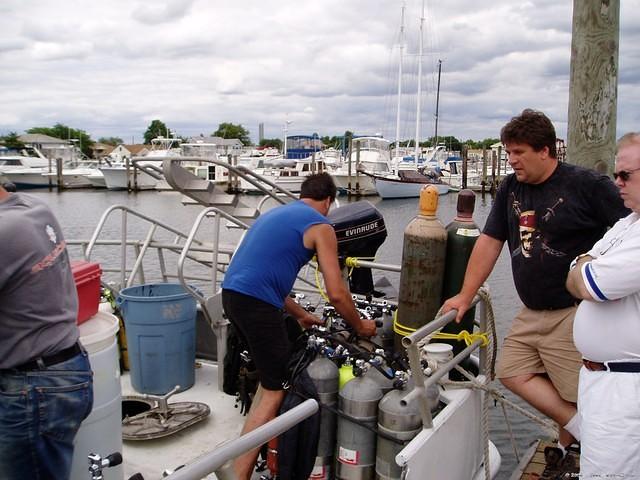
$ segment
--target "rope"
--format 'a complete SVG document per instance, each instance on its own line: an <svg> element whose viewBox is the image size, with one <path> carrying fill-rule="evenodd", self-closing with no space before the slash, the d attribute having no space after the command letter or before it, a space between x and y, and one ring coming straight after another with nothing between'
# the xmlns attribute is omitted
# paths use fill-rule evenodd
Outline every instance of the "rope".
<svg viewBox="0 0 640 480"><path fill-rule="evenodd" d="M463 330L457 334L439 332L429 338L436 339L444 339L451 340L464 341L468 347L470 345L477 339L483 340L481 346L484 347L488 346L490 342L488 335L485 333L470 333L465 330Z"/></svg>
<svg viewBox="0 0 640 480"><path fill-rule="evenodd" d="M511 425L511 423L508 419L508 414L506 408L505 403L502 402L500 403L504 418L506 419L508 430L509 437L512 445L517 462L520 463L520 455L516 444L515 439Z"/></svg>
<svg viewBox="0 0 640 480"><path fill-rule="evenodd" d="M488 346L490 342L487 333L482 332L470 333L466 330L463 330L456 334L437 331L426 337L427 342L433 339L443 339L460 341L464 341L467 346L471 345L475 341L479 339L482 340L482 347ZM418 329L401 324L397 319L397 310L395 310L393 314L393 331L398 334L403 336L407 336L416 331Z"/></svg>
<svg viewBox="0 0 640 480"><path fill-rule="evenodd" d="M465 382L443 381L442 383L448 387L453 388L473 388L481 390L489 394L494 400L511 408L539 425L553 434L557 434L557 427L554 423L537 416L505 397L503 393L496 389L483 384L478 381L468 372L463 368L458 365L454 368L470 380Z"/></svg>
<svg viewBox="0 0 640 480"><path fill-rule="evenodd" d="M375 261L375 257L346 257L344 261L345 263L345 267L349 267L348 276L350 278L353 272L354 268L358 268L359 266L359 260L364 260Z"/></svg>
<svg viewBox="0 0 640 480"><path fill-rule="evenodd" d="M345 262L345 266L351 268L351 269L360 267L358 263L360 260L375 261L375 257L346 257L344 261Z"/></svg>
<svg viewBox="0 0 640 480"><path fill-rule="evenodd" d="M487 288L484 286L478 291L478 295L483 299L486 311L486 328L491 332L491 336L486 336L486 342L483 346L489 347L491 343L492 349L487 348L487 353L484 357L483 371L488 372L491 382L495 375L495 357L497 353L496 338L495 319L490 296ZM484 464L485 480L491 480L490 458L489 447L489 396L485 394L483 397L481 419L481 430L483 446Z"/></svg>
<svg viewBox="0 0 640 480"><path fill-rule="evenodd" d="M323 288L320 280L319 271L319 267L318 263L316 263L315 274L316 286L321 296L325 301L325 302L330 303L330 301Z"/></svg>

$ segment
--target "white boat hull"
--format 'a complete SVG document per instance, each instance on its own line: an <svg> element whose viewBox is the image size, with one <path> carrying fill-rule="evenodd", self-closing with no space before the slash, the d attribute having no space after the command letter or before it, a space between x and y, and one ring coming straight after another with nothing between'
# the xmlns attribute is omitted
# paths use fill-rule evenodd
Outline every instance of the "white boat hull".
<svg viewBox="0 0 640 480"><path fill-rule="evenodd" d="M103 173L98 170L98 171L93 173L86 176L87 179L90 183L92 187L97 188L106 188L106 183Z"/></svg>
<svg viewBox="0 0 640 480"><path fill-rule="evenodd" d="M48 169L34 168L5 171L3 175L10 181L14 183L18 188L42 188L57 185L58 178L56 173L49 173ZM90 187L91 184L86 177L89 169L71 169L73 170L63 171L62 178L62 183L64 188L83 188Z"/></svg>
<svg viewBox="0 0 640 480"><path fill-rule="evenodd" d="M387 179L379 177L375 177L373 180L378 195L382 198L410 198L419 197L423 187L430 185L437 187L439 196L448 193L450 188L449 185L441 183L418 183L403 181L404 180Z"/></svg>
<svg viewBox="0 0 640 480"><path fill-rule="evenodd" d="M287 190L292 193L299 193L301 189L301 186L306 177L298 175L289 176L285 175L275 175L264 173L257 169L255 172L276 185ZM240 180L240 190L247 193L262 193L256 186L242 178ZM263 185L268 189L271 189L267 184Z"/></svg>
<svg viewBox="0 0 640 480"><path fill-rule="evenodd" d="M136 188L139 190L150 190L155 188L158 182L159 181L146 173L138 170L135 176L133 174L133 169L129 169L128 175L126 167L103 167L99 169L103 175L105 183L107 189L112 190L123 190Z"/></svg>
<svg viewBox="0 0 640 480"><path fill-rule="evenodd" d="M350 178L349 175L340 173L332 173L336 187L341 191L367 196L368 195L376 195L377 193L375 186L371 178L365 175L358 175L352 174Z"/></svg>

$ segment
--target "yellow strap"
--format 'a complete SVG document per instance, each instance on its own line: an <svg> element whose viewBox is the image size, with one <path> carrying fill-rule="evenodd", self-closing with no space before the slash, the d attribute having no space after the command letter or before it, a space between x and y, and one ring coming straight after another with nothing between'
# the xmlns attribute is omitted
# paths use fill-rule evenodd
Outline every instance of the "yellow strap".
<svg viewBox="0 0 640 480"><path fill-rule="evenodd" d="M345 267L356 268L360 266L358 264L359 260L364 260L375 261L375 257L346 257L345 260Z"/></svg>
<svg viewBox="0 0 640 480"><path fill-rule="evenodd" d="M481 338L482 342L481 346L486 347L489 343L488 334L479 332L477 333L470 333L465 330L463 330L457 334L438 332L431 336L432 339L446 339L451 340L464 341L468 347L470 345L476 340ZM402 336L407 336L416 331L416 329L408 326L402 325L397 318L397 309L393 315L393 331Z"/></svg>
<svg viewBox="0 0 640 480"><path fill-rule="evenodd" d="M439 332L431 338L464 341L468 347L470 345L478 339L482 340L482 345L480 346L486 347L489 343L488 335L485 333L470 333L465 330L463 330L457 334Z"/></svg>
<svg viewBox="0 0 640 480"><path fill-rule="evenodd" d="M416 331L416 329L414 328L403 325L398 321L397 314L397 310L395 310L393 314L393 331L398 334L402 336L407 336Z"/></svg>

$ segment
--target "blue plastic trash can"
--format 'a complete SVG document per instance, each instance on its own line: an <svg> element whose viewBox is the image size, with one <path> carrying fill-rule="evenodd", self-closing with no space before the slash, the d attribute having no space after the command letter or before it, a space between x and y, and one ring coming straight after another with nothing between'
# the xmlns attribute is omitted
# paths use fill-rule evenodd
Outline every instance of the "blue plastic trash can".
<svg viewBox="0 0 640 480"><path fill-rule="evenodd" d="M137 392L150 394L165 394L179 384L181 391L191 387L195 380L195 345L196 301L180 284L160 283L135 286L121 290L116 300L124 320L129 357L131 385Z"/></svg>

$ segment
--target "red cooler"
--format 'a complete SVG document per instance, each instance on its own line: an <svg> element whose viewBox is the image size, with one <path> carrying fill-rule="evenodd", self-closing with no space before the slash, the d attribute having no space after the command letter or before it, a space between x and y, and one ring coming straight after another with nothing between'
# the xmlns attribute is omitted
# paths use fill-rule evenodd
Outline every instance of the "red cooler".
<svg viewBox="0 0 640 480"><path fill-rule="evenodd" d="M99 264L85 261L72 261L71 266L77 290L78 298L78 310L77 323L80 324L94 316L97 313L100 299L100 282L102 270Z"/></svg>

